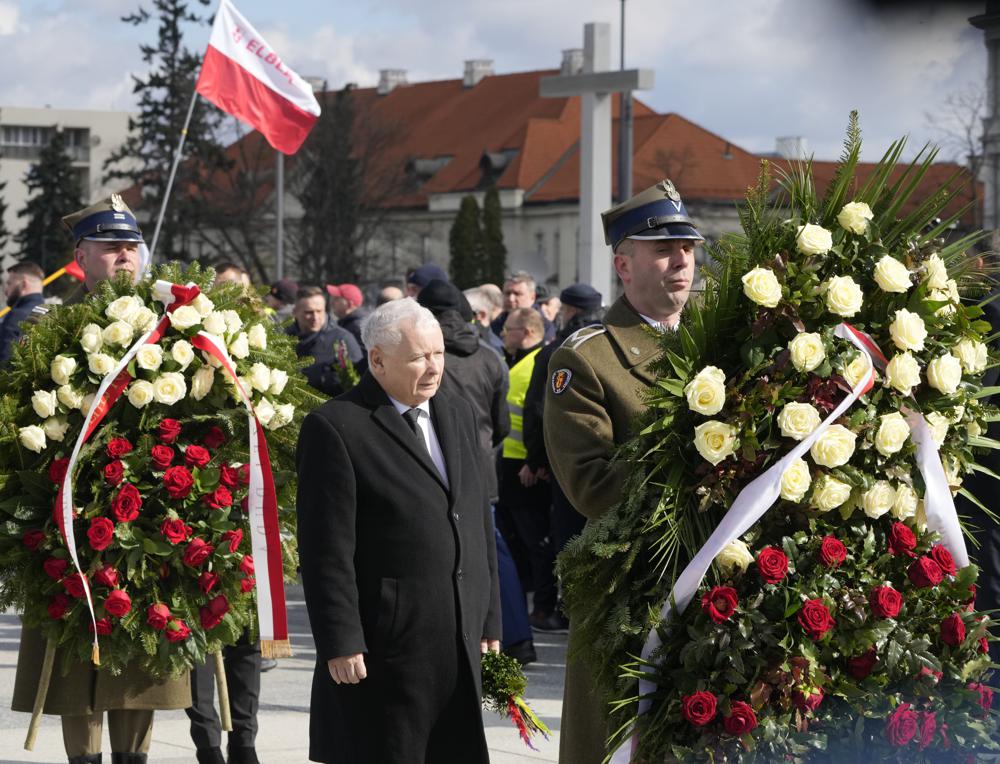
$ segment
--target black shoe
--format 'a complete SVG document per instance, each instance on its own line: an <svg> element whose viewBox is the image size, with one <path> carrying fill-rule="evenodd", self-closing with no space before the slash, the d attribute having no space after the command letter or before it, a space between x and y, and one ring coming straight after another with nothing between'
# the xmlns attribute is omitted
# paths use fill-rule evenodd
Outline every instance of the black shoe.
<svg viewBox="0 0 1000 764"><path fill-rule="evenodd" d="M95 754L91 754L69 757L69 764L102 764L102 753L97 753Z"/></svg>
<svg viewBox="0 0 1000 764"><path fill-rule="evenodd" d="M247 747L229 746L228 751L228 764L260 764L254 747Z"/></svg>
<svg viewBox="0 0 1000 764"><path fill-rule="evenodd" d="M532 629L539 632L563 634L568 633L569 621L558 612L546 614L536 612L529 615L529 621Z"/></svg>
<svg viewBox="0 0 1000 764"><path fill-rule="evenodd" d="M266 658L261 659L261 666L260 671L263 672L269 671L275 668L278 664L277 659Z"/></svg>
<svg viewBox="0 0 1000 764"><path fill-rule="evenodd" d="M220 747L213 747L211 748L198 749L196 753L198 764L227 764Z"/></svg>
<svg viewBox="0 0 1000 764"><path fill-rule="evenodd" d="M523 666L537 661L537 656L534 647L533 642L530 638L513 644L501 650L503 653L517 660Z"/></svg>
<svg viewBox="0 0 1000 764"><path fill-rule="evenodd" d="M111 752L112 764L146 764L147 760L147 753L129 752Z"/></svg>

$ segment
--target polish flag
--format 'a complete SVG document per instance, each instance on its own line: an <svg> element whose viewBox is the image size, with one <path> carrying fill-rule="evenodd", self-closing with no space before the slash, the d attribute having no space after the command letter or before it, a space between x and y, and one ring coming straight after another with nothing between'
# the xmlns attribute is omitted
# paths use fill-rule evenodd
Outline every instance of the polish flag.
<svg viewBox="0 0 1000 764"><path fill-rule="evenodd" d="M286 154L295 154L320 116L320 107L310 87L299 75L292 71L228 0L221 0L196 88L197 92L221 109L260 131L272 147Z"/></svg>

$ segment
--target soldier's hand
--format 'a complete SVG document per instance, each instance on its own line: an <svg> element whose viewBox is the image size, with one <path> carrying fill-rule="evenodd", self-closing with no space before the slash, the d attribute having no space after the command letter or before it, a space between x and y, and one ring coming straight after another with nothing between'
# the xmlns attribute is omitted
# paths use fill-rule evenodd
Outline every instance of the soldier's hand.
<svg viewBox="0 0 1000 764"><path fill-rule="evenodd" d="M525 463L521 468L518 474L520 481L524 487L533 487L537 481L535 472Z"/></svg>
<svg viewBox="0 0 1000 764"><path fill-rule="evenodd" d="M338 657L328 660L328 669L334 681L338 684L357 684L367 676L366 668L363 654L358 654Z"/></svg>

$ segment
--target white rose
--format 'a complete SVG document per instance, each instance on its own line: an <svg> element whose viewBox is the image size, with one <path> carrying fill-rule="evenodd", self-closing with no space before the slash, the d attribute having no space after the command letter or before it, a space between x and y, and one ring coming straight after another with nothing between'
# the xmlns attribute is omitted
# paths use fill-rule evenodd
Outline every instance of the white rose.
<svg viewBox="0 0 1000 764"><path fill-rule="evenodd" d="M82 393L71 386L67 384L59 387L56 392L59 401L67 408L72 410L79 409L82 403L83 398Z"/></svg>
<svg viewBox="0 0 1000 764"><path fill-rule="evenodd" d="M845 205L838 214L837 220L841 227L847 231L857 234L864 234L868 226L868 222L873 219L873 214L868 204L863 202L850 202Z"/></svg>
<svg viewBox="0 0 1000 764"><path fill-rule="evenodd" d="M225 319L220 312L213 312L204 318L203 323L203 327L206 332L220 337L224 336L226 329L226 324Z"/></svg>
<svg viewBox="0 0 1000 764"><path fill-rule="evenodd" d="M928 294L928 300L935 302L946 303L938 308L933 312L937 316L949 316L955 313L955 306L951 303L951 299L948 293L942 290L931 290Z"/></svg>
<svg viewBox="0 0 1000 764"><path fill-rule="evenodd" d="M721 422L712 420L695 427L694 444L700 455L712 464L716 465L733 453L736 445L736 428Z"/></svg>
<svg viewBox="0 0 1000 764"><path fill-rule="evenodd" d="M267 392L270 386L271 376L270 370L265 363L253 363L250 372L250 383L252 388L260 392Z"/></svg>
<svg viewBox="0 0 1000 764"><path fill-rule="evenodd" d="M62 355L57 355L52 361L50 367L50 376L56 384L61 385L68 384L72 375L77 367L77 363L75 359L71 357Z"/></svg>
<svg viewBox="0 0 1000 764"><path fill-rule="evenodd" d="M966 424L966 430L967 434L971 437L977 437L983 434L983 429L979 423L975 421L972 421Z"/></svg>
<svg viewBox="0 0 1000 764"><path fill-rule="evenodd" d="M985 370L988 363L988 351L987 347L984 343L967 339L963 339L954 347L953 352L959 359L965 371L971 374L978 374Z"/></svg>
<svg viewBox="0 0 1000 764"><path fill-rule="evenodd" d="M214 303L203 293L199 293L197 297L193 300L191 304L198 312L201 317L204 317L210 314L214 309Z"/></svg>
<svg viewBox="0 0 1000 764"><path fill-rule="evenodd" d="M958 489L963 483L961 462L955 457L948 457L942 461L944 472L949 486L953 489Z"/></svg>
<svg viewBox="0 0 1000 764"><path fill-rule="evenodd" d="M818 367L825 358L825 351L821 335L817 333L811 333L801 332L788 345L793 365L799 372L808 372Z"/></svg>
<svg viewBox="0 0 1000 764"><path fill-rule="evenodd" d="M960 360L949 352L931 360L927 368L927 374L928 384L946 395L953 395L958 389L962 376L962 366Z"/></svg>
<svg viewBox="0 0 1000 764"><path fill-rule="evenodd" d="M241 332L229 346L229 350L232 356L238 359L245 359L249 354L249 343L247 334L245 332Z"/></svg>
<svg viewBox="0 0 1000 764"><path fill-rule="evenodd" d="M912 285L911 274L903 263L889 255L884 255L875 266L874 275L875 280L880 289L889 293L906 293Z"/></svg>
<svg viewBox="0 0 1000 764"><path fill-rule="evenodd" d="M862 353L858 353L853 360L846 364L842 370L842 375L849 385L853 388L857 386L867 374L871 368L871 364L867 356Z"/></svg>
<svg viewBox="0 0 1000 764"><path fill-rule="evenodd" d="M136 380L131 385L128 391L127 397L130 403L136 408L142 408L151 403L155 399L153 386L150 382L143 380Z"/></svg>
<svg viewBox="0 0 1000 764"><path fill-rule="evenodd" d="M52 391L36 390L31 399L32 406L36 414L42 419L46 419L54 415L57 411L58 401L56 394Z"/></svg>
<svg viewBox="0 0 1000 764"><path fill-rule="evenodd" d="M725 388L725 374L715 366L707 366L700 371L684 388L688 405L691 410L704 415L715 415L724 407L726 393Z"/></svg>
<svg viewBox="0 0 1000 764"><path fill-rule="evenodd" d="M901 350L923 350L927 332L925 323L919 315L903 308L896 311L894 320L889 327L890 334L895 345Z"/></svg>
<svg viewBox="0 0 1000 764"><path fill-rule="evenodd" d="M819 511L826 512L841 506L851 497L851 486L830 476L824 474L819 477L815 483L810 503Z"/></svg>
<svg viewBox="0 0 1000 764"><path fill-rule="evenodd" d="M872 487L861 495L861 505L864 512L869 518L876 519L883 516L891 510L896 500L896 491L888 481L878 479Z"/></svg>
<svg viewBox="0 0 1000 764"><path fill-rule="evenodd" d="M290 423L294 415L294 406L290 403L276 406L274 415L268 425L268 429L275 430Z"/></svg>
<svg viewBox="0 0 1000 764"><path fill-rule="evenodd" d="M842 466L849 461L855 450L856 434L842 425L834 424L829 427L814 443L809 451L816 464L830 468Z"/></svg>
<svg viewBox="0 0 1000 764"><path fill-rule="evenodd" d="M112 371L116 364L116 360L112 357L103 353L96 353L88 356L88 367L91 372L102 377Z"/></svg>
<svg viewBox="0 0 1000 764"><path fill-rule="evenodd" d="M243 326L243 322L238 313L234 310L229 309L221 312L226 323L228 333L233 334L239 331Z"/></svg>
<svg viewBox="0 0 1000 764"><path fill-rule="evenodd" d="M939 448L946 439L950 423L948 418L938 412L931 412L926 415L925 419L931 431L932 439Z"/></svg>
<svg viewBox="0 0 1000 764"><path fill-rule="evenodd" d="M118 298L111 302L105 310L105 315L111 319L130 322L132 317L141 308L141 303L133 296L126 295Z"/></svg>
<svg viewBox="0 0 1000 764"><path fill-rule="evenodd" d="M915 516L918 502L918 497L914 490L907 484L901 483L895 488L895 500L891 510L893 517L899 520L905 520Z"/></svg>
<svg viewBox="0 0 1000 764"><path fill-rule="evenodd" d="M265 350L267 346L267 333L265 328L260 324L254 324L248 331L248 339L251 347L258 350Z"/></svg>
<svg viewBox="0 0 1000 764"><path fill-rule="evenodd" d="M194 374L191 381L191 397L198 402L208 395L214 383L215 373L214 369L210 366L205 365L200 367Z"/></svg>
<svg viewBox="0 0 1000 764"><path fill-rule="evenodd" d="M844 317L854 316L861 309L863 302L863 293L859 285L849 276L836 276L830 278L826 286L826 296L825 300L827 309L834 314Z"/></svg>
<svg viewBox="0 0 1000 764"><path fill-rule="evenodd" d="M956 423L962 420L964 416L965 412L965 406L960 404L953 408L949 418L952 423Z"/></svg>
<svg viewBox="0 0 1000 764"><path fill-rule="evenodd" d="M154 344L145 344L140 348L135 357L138 368L150 371L156 371L162 365L163 359L163 352L161 346Z"/></svg>
<svg viewBox="0 0 1000 764"><path fill-rule="evenodd" d="M255 405L254 409L258 419L263 426L267 427L276 413L274 408L270 401L266 398L262 398L260 402Z"/></svg>
<svg viewBox="0 0 1000 764"><path fill-rule="evenodd" d="M98 352L103 346L103 335L101 327L95 323L91 323L84 327L81 334L80 345L87 354Z"/></svg>
<svg viewBox="0 0 1000 764"><path fill-rule="evenodd" d="M109 345L116 345L124 347L130 343L134 333L134 329L132 325L125 321L115 321L105 328L103 332L103 338L105 343Z"/></svg>
<svg viewBox="0 0 1000 764"><path fill-rule="evenodd" d="M942 290L947 289L948 276L946 267L944 263L937 254L932 254L925 264L926 276L926 281L929 288L933 290Z"/></svg>
<svg viewBox="0 0 1000 764"><path fill-rule="evenodd" d="M96 393L89 393L84 395L80 406L81 413L86 417L90 412L96 399Z"/></svg>
<svg viewBox="0 0 1000 764"><path fill-rule="evenodd" d="M129 321L138 332L143 333L152 329L157 321L157 316L152 310L145 306L141 306L129 320Z"/></svg>
<svg viewBox="0 0 1000 764"><path fill-rule="evenodd" d="M811 474L807 463L800 457L791 462L782 475L780 486L780 494L783 499L799 503L807 493L811 483Z"/></svg>
<svg viewBox="0 0 1000 764"><path fill-rule="evenodd" d="M913 387L920 385L920 368L919 364L909 351L895 355L889 362L885 370L887 383L904 395L909 395Z"/></svg>
<svg viewBox="0 0 1000 764"><path fill-rule="evenodd" d="M46 437L44 429L40 426L35 425L19 428L19 439L21 444L26 448L37 453L41 453L46 448Z"/></svg>
<svg viewBox="0 0 1000 764"><path fill-rule="evenodd" d="M176 372L166 372L158 377L153 383L153 391L154 399L159 403L167 405L171 405L183 399L187 391L185 380L183 374Z"/></svg>
<svg viewBox="0 0 1000 764"><path fill-rule="evenodd" d="M761 267L757 267L742 276L742 282L745 295L753 302L762 306L772 308L778 305L782 296L782 290L779 282L772 270Z"/></svg>
<svg viewBox="0 0 1000 764"><path fill-rule="evenodd" d="M738 539L734 539L716 556L715 562L721 570L724 576L730 576L735 570L745 571L754 560L753 556L745 543Z"/></svg>
<svg viewBox="0 0 1000 764"><path fill-rule="evenodd" d="M832 247L832 236L831 232L817 225L811 224L807 224L799 227L796 239L796 244L798 251L804 254L823 254L829 251Z"/></svg>
<svg viewBox="0 0 1000 764"><path fill-rule="evenodd" d="M178 340L173 345L171 349L171 356L184 370L193 361L195 357L193 349L190 343L185 340Z"/></svg>
<svg viewBox="0 0 1000 764"><path fill-rule="evenodd" d="M43 422L43 429L47 438L53 441L62 442L69 427L69 423L65 417L52 417Z"/></svg>
<svg viewBox="0 0 1000 764"><path fill-rule="evenodd" d="M171 324L174 328L182 331L193 327L197 325L201 322L201 316L193 306L189 305L183 305L172 312L168 314Z"/></svg>
<svg viewBox="0 0 1000 764"><path fill-rule="evenodd" d="M287 384L289 377L287 372L279 369L271 369L271 382L268 391L272 395L277 396L281 394Z"/></svg>
<svg viewBox="0 0 1000 764"><path fill-rule="evenodd" d="M777 421L782 435L800 441L812 433L820 424L821 420L818 410L809 403L789 402L782 409L778 416Z"/></svg>
<svg viewBox="0 0 1000 764"><path fill-rule="evenodd" d="M876 449L885 457L899 452L910 435L910 428L904 417L898 411L882 416L875 440Z"/></svg>
<svg viewBox="0 0 1000 764"><path fill-rule="evenodd" d="M926 532L927 528L927 521L924 500L918 500L916 512L914 516L914 524L917 530L922 533Z"/></svg>

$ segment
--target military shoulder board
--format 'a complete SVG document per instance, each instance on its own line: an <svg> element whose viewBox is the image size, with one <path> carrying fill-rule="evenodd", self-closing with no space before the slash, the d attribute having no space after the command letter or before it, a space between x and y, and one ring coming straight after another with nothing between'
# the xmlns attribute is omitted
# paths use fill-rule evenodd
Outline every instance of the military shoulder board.
<svg viewBox="0 0 1000 764"><path fill-rule="evenodd" d="M562 347L572 350L578 349L583 343L592 338L606 333L606 327L602 324L594 324L580 329L575 332L564 341Z"/></svg>
<svg viewBox="0 0 1000 764"><path fill-rule="evenodd" d="M50 306L45 304L40 304L33 307L30 315L33 317L41 317L46 315L50 310Z"/></svg>

